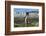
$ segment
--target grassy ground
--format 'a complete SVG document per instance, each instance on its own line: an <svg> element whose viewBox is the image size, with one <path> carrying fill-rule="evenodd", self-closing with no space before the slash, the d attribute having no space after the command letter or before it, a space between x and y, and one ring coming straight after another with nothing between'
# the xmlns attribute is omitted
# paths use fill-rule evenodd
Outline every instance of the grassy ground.
<svg viewBox="0 0 46 36"><path fill-rule="evenodd" d="M14 27L33 27L38 26L39 22L38 24L38 18L34 18L32 19L28 18L29 22L31 20L33 21L29 24L25 24L24 19L25 18L14 18ZM19 23L20 24L17 23L18 21Z"/></svg>
<svg viewBox="0 0 46 36"><path fill-rule="evenodd" d="M18 27L25 27L25 24L16 24L13 26Z"/></svg>

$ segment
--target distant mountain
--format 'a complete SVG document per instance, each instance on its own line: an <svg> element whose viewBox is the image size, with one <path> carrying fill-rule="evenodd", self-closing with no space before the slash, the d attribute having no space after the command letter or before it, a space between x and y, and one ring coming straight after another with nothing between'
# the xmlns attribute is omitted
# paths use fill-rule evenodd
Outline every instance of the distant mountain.
<svg viewBox="0 0 46 36"><path fill-rule="evenodd" d="M36 13L29 13L29 17L32 18L38 18L40 16Z"/></svg>
<svg viewBox="0 0 46 36"><path fill-rule="evenodd" d="M28 19L29 18L38 18L39 17L38 13L29 13ZM13 16L16 17L22 18L26 16L26 12L25 14L17 14Z"/></svg>

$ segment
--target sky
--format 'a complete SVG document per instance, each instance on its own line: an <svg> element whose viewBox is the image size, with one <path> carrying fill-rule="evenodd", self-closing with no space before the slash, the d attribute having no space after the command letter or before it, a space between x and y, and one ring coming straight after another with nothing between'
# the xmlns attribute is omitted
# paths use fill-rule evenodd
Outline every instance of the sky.
<svg viewBox="0 0 46 36"><path fill-rule="evenodd" d="M25 12L37 11L38 12L40 10L36 9L26 8L14 8L14 12L21 12L19 13L24 12L25 14ZM35 13L36 12L34 12L34 13Z"/></svg>
<svg viewBox="0 0 46 36"><path fill-rule="evenodd" d="M31 13L38 13L39 11L39 9L35 9L27 8L14 8L14 15L15 15L19 14L17 13L22 14L23 11L23 14L27 12ZM32 11L33 11L34 12L32 12Z"/></svg>

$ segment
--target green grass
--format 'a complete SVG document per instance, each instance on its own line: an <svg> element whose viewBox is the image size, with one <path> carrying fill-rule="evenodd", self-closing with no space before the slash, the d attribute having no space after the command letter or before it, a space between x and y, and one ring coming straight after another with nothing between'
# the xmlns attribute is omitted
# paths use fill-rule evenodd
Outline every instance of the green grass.
<svg viewBox="0 0 46 36"><path fill-rule="evenodd" d="M34 22L30 24L26 24L27 25L25 26L25 24L16 24L13 26L16 27L36 27L36 22ZM37 26L38 26L38 25L37 24Z"/></svg>
<svg viewBox="0 0 46 36"><path fill-rule="evenodd" d="M28 19L28 20L32 20L32 23L30 24L26 24L27 25L25 26L25 24L22 23L18 24L15 24L17 22L14 22L14 28L15 27L34 27L38 26L37 22L38 24L39 22L38 18L31 18L33 19L29 18ZM24 18L14 18L15 20L13 21L19 21L17 20L24 21Z"/></svg>
<svg viewBox="0 0 46 36"><path fill-rule="evenodd" d="M25 24L17 24L15 25L13 26L15 27L25 27Z"/></svg>

